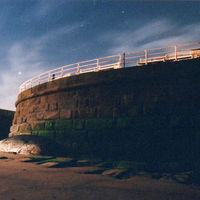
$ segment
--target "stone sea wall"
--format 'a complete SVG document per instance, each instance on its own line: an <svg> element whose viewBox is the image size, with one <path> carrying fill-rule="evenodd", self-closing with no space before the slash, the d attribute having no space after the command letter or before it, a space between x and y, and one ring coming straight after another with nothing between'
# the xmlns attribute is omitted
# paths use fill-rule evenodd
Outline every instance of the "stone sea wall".
<svg viewBox="0 0 200 200"><path fill-rule="evenodd" d="M16 104L16 111L10 131L9 136L25 134L44 136L57 141L59 144L64 146L67 154L80 155L89 155L98 156L106 158L122 159L149 160L157 159L162 160L193 160L199 152L200 126L200 82L199 78L200 70L200 60L197 59L183 61L160 63L138 67L134 67L88 73L56 80L36 86L19 94Z"/></svg>
<svg viewBox="0 0 200 200"><path fill-rule="evenodd" d="M10 128L11 124L12 126L12 121L14 117L14 113L16 112L8 110L0 109L0 129L1 127L0 132L0 140L6 138L8 135Z"/></svg>

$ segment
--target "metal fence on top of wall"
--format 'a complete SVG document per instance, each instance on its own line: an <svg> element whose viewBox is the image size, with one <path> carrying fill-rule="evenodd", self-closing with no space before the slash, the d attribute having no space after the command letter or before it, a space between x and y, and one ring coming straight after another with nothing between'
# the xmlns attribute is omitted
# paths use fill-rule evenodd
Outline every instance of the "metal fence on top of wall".
<svg viewBox="0 0 200 200"><path fill-rule="evenodd" d="M195 58L200 57L200 42L195 43L185 44L158 48L140 51L125 53L94 59L76 63L67 65L45 72L26 81L20 86L19 91L20 93L30 88L43 83L55 80L61 78L82 74L82 73L97 72L101 70L116 69L125 67L136 66L141 66L146 65L150 63L185 60L186 59L191 59Z"/></svg>

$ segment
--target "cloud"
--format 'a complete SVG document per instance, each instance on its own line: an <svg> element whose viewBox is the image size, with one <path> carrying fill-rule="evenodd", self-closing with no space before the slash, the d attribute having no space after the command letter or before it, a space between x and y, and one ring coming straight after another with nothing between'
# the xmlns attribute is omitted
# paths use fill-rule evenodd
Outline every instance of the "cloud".
<svg viewBox="0 0 200 200"><path fill-rule="evenodd" d="M184 44L196 42L200 41L199 35L200 27L200 23L196 23L189 25L179 27L180 25L165 19L157 20L148 22L141 27L135 29L113 32L108 34L104 34L101 38L102 42L109 41L113 44L108 50L108 54L117 54L125 52L133 52L141 50L170 46L178 44Z"/></svg>
<svg viewBox="0 0 200 200"><path fill-rule="evenodd" d="M8 67L3 67L3 72L0 76L1 78L0 82L1 88L1 94L0 101L3 105L2 109L15 110L14 104L17 99L18 94L20 85L29 79L42 73L55 68L60 67L59 62L57 63L59 56L59 51L61 52L59 48L60 42L55 43L57 38L62 38L67 35L73 34L79 27L78 25L74 25L70 26L64 26L47 32L35 38L26 38L22 40L16 42L10 46L3 49L1 47L0 52L4 52L4 58L2 62L1 60L1 65ZM68 51L62 52L64 54L67 55L71 49L68 47ZM54 55L54 56L51 56L51 52ZM52 62L53 57L54 57L54 62ZM7 49L6 53L5 49Z"/></svg>
<svg viewBox="0 0 200 200"><path fill-rule="evenodd" d="M27 46L22 43L17 43L13 44L8 50L6 59L8 68L4 69L4 73L2 73L1 78L2 79L1 92L0 102L3 102L3 109L14 110L15 110L15 108L14 104L17 99L18 94L20 85L27 80L43 72L43 68L45 65L45 63L40 55L40 49L37 49L37 47Z"/></svg>

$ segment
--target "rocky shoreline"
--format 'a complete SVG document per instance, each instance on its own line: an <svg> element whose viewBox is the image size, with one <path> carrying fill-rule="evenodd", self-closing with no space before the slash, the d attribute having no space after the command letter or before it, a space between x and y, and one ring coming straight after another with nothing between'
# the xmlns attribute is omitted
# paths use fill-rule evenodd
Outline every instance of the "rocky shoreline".
<svg viewBox="0 0 200 200"><path fill-rule="evenodd" d="M0 194L2 199L9 199L16 200L20 199L27 200L42 200L46 199L53 200L64 200L62 199L71 200L77 199L82 200L94 199L99 200L105 199L112 200L120 199L133 200L152 200L156 199L163 200L167 200L171 199L176 200L180 199L189 200L199 200L200 196L200 186L195 184L179 184L170 179L149 177L147 174L141 174L125 179L120 179L113 176L118 171L126 164L123 162L118 163L118 169L110 169L111 163L91 160L78 160L76 167L65 165L68 163L74 164L73 159L50 156L29 156L20 154L6 153L0 152L0 176L2 180L0 183ZM100 169L104 170L100 173L99 173Z"/></svg>
<svg viewBox="0 0 200 200"><path fill-rule="evenodd" d="M27 157L26 162L30 162L35 163L38 165L42 164L52 168L81 167L92 167L92 169L83 173L88 174L97 174L106 175L118 179L128 179L137 176L142 177L146 177L160 180L164 179L173 181L177 183L186 184L200 184L200 180L199 167L193 163L179 162L143 162L123 160L113 160L107 159L86 157L82 157L76 158L72 156L70 157L65 155L61 146L50 140L49 139L37 136L20 135L18 136L11 137L0 141L0 152L5 152L13 154L22 154ZM0 159L4 159L4 157L0 157Z"/></svg>

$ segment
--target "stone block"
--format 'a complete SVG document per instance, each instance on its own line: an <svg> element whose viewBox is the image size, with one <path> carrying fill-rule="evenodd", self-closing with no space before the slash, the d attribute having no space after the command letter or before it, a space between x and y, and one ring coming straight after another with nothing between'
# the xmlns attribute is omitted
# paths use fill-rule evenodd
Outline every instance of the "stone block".
<svg viewBox="0 0 200 200"><path fill-rule="evenodd" d="M32 135L38 135L38 131L37 130L33 130L32 133Z"/></svg>
<svg viewBox="0 0 200 200"><path fill-rule="evenodd" d="M72 130L72 120L56 120L55 122L54 129L57 130Z"/></svg>
<svg viewBox="0 0 200 200"><path fill-rule="evenodd" d="M97 116L97 109L93 108L86 108L88 109L82 108L78 108L78 109L74 111L72 115L73 115L74 118L96 118Z"/></svg>
<svg viewBox="0 0 200 200"><path fill-rule="evenodd" d="M22 117L18 116L20 117L17 117L17 124L21 124L22 122Z"/></svg>
<svg viewBox="0 0 200 200"><path fill-rule="evenodd" d="M71 100L65 100L67 99L64 100L59 102L58 105L58 109L62 109L75 107L74 106L74 102L71 98Z"/></svg>
<svg viewBox="0 0 200 200"><path fill-rule="evenodd" d="M22 107L20 111L20 115L23 116L27 116L25 115L29 114L29 108L25 107Z"/></svg>
<svg viewBox="0 0 200 200"><path fill-rule="evenodd" d="M44 130L45 128L45 123L43 122L32 122L31 125L32 130Z"/></svg>
<svg viewBox="0 0 200 200"><path fill-rule="evenodd" d="M81 98L77 100L77 107L81 108L85 108L89 106L90 104L90 100L86 98Z"/></svg>
<svg viewBox="0 0 200 200"><path fill-rule="evenodd" d="M20 135L31 135L31 130L27 131L20 131Z"/></svg>
<svg viewBox="0 0 200 200"><path fill-rule="evenodd" d="M80 110L78 109L74 110L72 112L72 117L75 118L80 118Z"/></svg>
<svg viewBox="0 0 200 200"><path fill-rule="evenodd" d="M122 129L126 128L133 127L134 122L132 122L134 121L129 118L119 118L117 119L116 120L117 124L117 128Z"/></svg>
<svg viewBox="0 0 200 200"><path fill-rule="evenodd" d="M26 123L27 122L27 118L28 117L24 116L22 118L22 123Z"/></svg>
<svg viewBox="0 0 200 200"><path fill-rule="evenodd" d="M31 111L34 112L39 112L40 110L40 106L38 105L34 105L31 107Z"/></svg>
<svg viewBox="0 0 200 200"><path fill-rule="evenodd" d="M19 131L19 125L14 125L10 127L10 132L13 133L11 132L15 132Z"/></svg>
<svg viewBox="0 0 200 200"><path fill-rule="evenodd" d="M40 109L37 111L47 111L49 108L49 104L48 103L44 103L40 105L39 105L38 109Z"/></svg>
<svg viewBox="0 0 200 200"><path fill-rule="evenodd" d="M37 120L43 120L44 118L44 112L41 112L37 113Z"/></svg>
<svg viewBox="0 0 200 200"><path fill-rule="evenodd" d="M27 123L24 123L19 126L19 130L20 132L24 131L28 131L32 129L31 124Z"/></svg>
<svg viewBox="0 0 200 200"><path fill-rule="evenodd" d="M60 112L60 119L70 119L72 115L71 110L69 109L62 109Z"/></svg>
<svg viewBox="0 0 200 200"><path fill-rule="evenodd" d="M85 125L84 121L85 120L77 119L73 121L73 129L78 130L83 130L84 128L84 123Z"/></svg>
<svg viewBox="0 0 200 200"><path fill-rule="evenodd" d="M58 98L59 100L58 95L60 94L54 94L56 93L52 94L49 94L48 97L48 103L54 103L58 102Z"/></svg>
<svg viewBox="0 0 200 200"><path fill-rule="evenodd" d="M115 120L113 119L86 119L85 122L85 129L88 130L106 130L115 128Z"/></svg>
<svg viewBox="0 0 200 200"><path fill-rule="evenodd" d="M49 110L51 111L59 109L58 108L58 103L50 103L49 106Z"/></svg>
<svg viewBox="0 0 200 200"><path fill-rule="evenodd" d="M20 106L19 104L16 108L16 112L20 112Z"/></svg>
<svg viewBox="0 0 200 200"><path fill-rule="evenodd" d="M20 111L16 111L14 117L15 118L20 116Z"/></svg>
<svg viewBox="0 0 200 200"><path fill-rule="evenodd" d="M113 116L113 109L110 105L110 107L100 107L98 108L97 117L100 118L112 118Z"/></svg>
<svg viewBox="0 0 200 200"><path fill-rule="evenodd" d="M29 123L37 120L37 113L34 113L27 116L27 123Z"/></svg>
<svg viewBox="0 0 200 200"><path fill-rule="evenodd" d="M38 132L38 136L46 137L53 140L55 139L55 132L50 130L39 130Z"/></svg>
<svg viewBox="0 0 200 200"><path fill-rule="evenodd" d="M12 120L12 124L17 124L17 118L15 118Z"/></svg>
<svg viewBox="0 0 200 200"><path fill-rule="evenodd" d="M59 111L47 111L49 112L45 112L44 117L45 120L50 120L53 119L51 120L55 119L59 119Z"/></svg>
<svg viewBox="0 0 200 200"><path fill-rule="evenodd" d="M42 103L40 104L47 103L48 102L46 94L45 96L41 96L40 102Z"/></svg>
<svg viewBox="0 0 200 200"><path fill-rule="evenodd" d="M27 105L30 106L38 104L40 104L40 97L34 97L36 98L29 99L29 101Z"/></svg>
<svg viewBox="0 0 200 200"><path fill-rule="evenodd" d="M48 84L44 83L37 86L37 91L42 91L46 89L47 85Z"/></svg>
<svg viewBox="0 0 200 200"><path fill-rule="evenodd" d="M52 121L46 121L45 124L45 130L53 130L54 128L54 122Z"/></svg>

